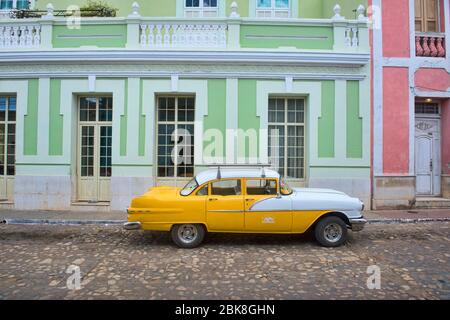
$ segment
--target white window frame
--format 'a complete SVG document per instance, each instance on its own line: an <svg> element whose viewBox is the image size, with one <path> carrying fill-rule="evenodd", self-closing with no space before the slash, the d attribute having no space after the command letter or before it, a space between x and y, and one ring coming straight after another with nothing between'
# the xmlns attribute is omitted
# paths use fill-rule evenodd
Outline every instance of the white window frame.
<svg viewBox="0 0 450 320"><path fill-rule="evenodd" d="M185 179L191 179L195 176L194 171L195 173L195 149L197 148L195 145L195 127L196 95L179 95L161 94L156 96L156 114L155 118L156 122L155 130L156 148L156 154L155 158L156 160L156 175L157 179L166 179L170 180ZM194 135L193 133L194 140L193 151L191 154L191 159L192 163L188 165L194 167L193 168L193 176L186 176L178 175L178 166L183 167L187 165L178 164L178 152L175 152L175 159L173 167L174 172L174 176L164 175L159 175L159 161L158 157L160 156L159 151L160 146L168 146L166 145L159 145L159 125L173 125L175 129L178 128L178 125L192 125L194 128ZM175 98L174 120L164 120L166 121L159 120L159 110L160 102L160 98ZM192 121L184 120L186 121L179 120L178 116L179 104L179 99L186 99L191 97L194 101L194 120ZM173 149L178 150L179 143L175 141L173 145ZM167 156L166 152L163 156ZM169 166L165 166L166 168Z"/></svg>
<svg viewBox="0 0 450 320"><path fill-rule="evenodd" d="M272 126L283 126L284 130L284 152L282 156L284 160L283 167L283 172L279 172L282 176L290 180L301 181L306 181L306 162L307 152L306 139L307 141L306 122L307 117L306 112L306 99L302 97L271 96L270 95L269 100L273 99L276 100L284 100L284 122L272 122L269 120L268 124L268 128ZM288 174L288 133L288 127L303 127L303 147L296 146L303 149L303 160L298 168L303 170L303 175L299 177L289 177ZM304 111L303 118L303 122L288 122L288 99L299 100L303 100L303 105ZM271 137L271 133L269 129L268 136L269 140Z"/></svg>
<svg viewBox="0 0 450 320"><path fill-rule="evenodd" d="M258 4L258 0L255 0L256 12L256 17L259 18L290 18L291 14L292 0L288 0L288 6L285 8L277 8L276 5L276 0L271 0L271 6L269 7L259 7ZM285 13L285 15L284 16L281 14Z"/></svg>
<svg viewBox="0 0 450 320"><path fill-rule="evenodd" d="M199 0L199 6L197 7L187 7L186 4L186 0L182 0L183 2L183 6L184 16L188 18L214 18L219 16L219 0L216 1L216 6L214 7L204 7L204 0ZM205 15L206 11L212 14Z"/></svg>

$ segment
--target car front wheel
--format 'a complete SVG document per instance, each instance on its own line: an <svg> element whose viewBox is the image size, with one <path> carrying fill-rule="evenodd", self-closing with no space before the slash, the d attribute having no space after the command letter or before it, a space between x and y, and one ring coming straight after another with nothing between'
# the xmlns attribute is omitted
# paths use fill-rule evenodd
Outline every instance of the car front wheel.
<svg viewBox="0 0 450 320"><path fill-rule="evenodd" d="M318 242L323 246L328 247L337 247L343 244L347 239L347 226L344 221L340 218L335 216L330 216L322 219L318 222L315 228L315 237Z"/></svg>
<svg viewBox="0 0 450 320"><path fill-rule="evenodd" d="M173 225L171 232L171 236L174 243L178 246L182 248L194 248L200 245L204 238L206 232L204 226L199 224L181 224L179 225Z"/></svg>

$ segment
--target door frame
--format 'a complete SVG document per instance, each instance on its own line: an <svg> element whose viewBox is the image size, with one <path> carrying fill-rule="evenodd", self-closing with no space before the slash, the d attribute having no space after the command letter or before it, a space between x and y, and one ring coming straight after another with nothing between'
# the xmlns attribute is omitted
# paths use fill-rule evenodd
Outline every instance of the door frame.
<svg viewBox="0 0 450 320"><path fill-rule="evenodd" d="M5 113L5 118L2 122L4 125L4 152L3 156L4 164L4 175L0 176L0 182L3 186L2 187L5 191L4 196L0 194L0 202L9 201L13 201L14 197L14 192L15 172L16 168L17 140L17 94L0 94L0 96L6 98ZM9 134L8 129L10 124L11 125L14 124L14 175L7 175L8 165L8 139ZM10 98L16 98L16 117L14 121L9 120L9 108Z"/></svg>
<svg viewBox="0 0 450 320"><path fill-rule="evenodd" d="M159 98L175 98L175 117L174 124L175 126L179 124L177 111L178 109L178 98L194 98L194 120L192 123L194 126L194 140L195 138L195 126L197 111L197 95L194 93L171 93L157 92L154 96L155 101L154 122L154 130L153 134L154 148L153 152L154 166L153 171L155 179L154 180L154 186L170 186L181 187L185 186L188 182L194 178L196 174L196 169L195 158L193 157L193 177L182 177L176 175L177 167L175 163L174 169L174 173L175 173L173 177L158 177L158 149L159 145L158 140L158 128L159 120L158 116L159 102ZM181 124L187 124L187 122L181 122ZM195 144L194 142L194 155L195 153Z"/></svg>
<svg viewBox="0 0 450 320"><path fill-rule="evenodd" d="M90 202L94 203L103 202L109 202L109 200L100 200L99 190L100 188L100 157L99 153L100 141L100 126L109 126L113 129L113 119L104 122L98 121L99 117L99 98L112 98L113 109L114 107L113 94L102 94L96 93L94 94L79 94L76 98L77 103L76 108L77 115L76 134L76 142L77 140L76 149L76 202ZM81 158L81 139L82 141L81 130L81 126L94 126L94 177L96 186L96 194L95 199L88 200L84 199L80 199ZM86 121L81 124L80 117L80 100L83 98L96 98L96 121ZM112 116L114 116L114 111L112 111Z"/></svg>
<svg viewBox="0 0 450 320"><path fill-rule="evenodd" d="M441 181L441 177L440 172L442 151L441 148L441 139L442 141L441 132L441 112L440 114L441 107L438 103L439 113L437 114L425 114L415 113L414 124L415 131L414 132L414 146L416 143L416 133L418 129L416 128L416 124L418 120L436 120L437 122L438 139L439 143L435 143L436 137L432 136L431 138L432 142L431 147L431 158L433 162L433 170L431 173L431 190L430 194L421 194L417 193L417 180L415 186L415 195L418 197L433 197L440 196L442 191L440 185ZM416 168L414 164L414 176L417 177ZM439 192L436 192L435 185L438 185ZM436 152L435 152L437 147L437 159L434 159ZM414 160L416 164L416 154L414 154ZM436 183L435 179L439 179ZM435 172L438 171L438 174Z"/></svg>
<svg viewBox="0 0 450 320"><path fill-rule="evenodd" d="M269 99L285 99L285 121L283 125L286 130L288 126L303 126L303 147L304 151L303 158L303 178L289 178L283 174L280 175L292 186L297 187L307 187L309 183L310 174L309 173L309 158L310 154L309 145L309 137L310 139L309 131L310 125L309 120L309 116L310 100L308 95L298 94L269 94L267 101L267 118L269 115ZM288 109L288 99L303 100L304 104L304 120L303 124L294 124L296 123L289 124L287 123ZM287 147L288 141L287 129L285 135L285 144L284 146L286 154L284 166L286 171L287 168L287 152L288 154ZM275 122L270 122L268 119L267 124L267 130L270 125L279 125ZM269 149L269 142L266 143ZM269 131L266 136L269 137Z"/></svg>

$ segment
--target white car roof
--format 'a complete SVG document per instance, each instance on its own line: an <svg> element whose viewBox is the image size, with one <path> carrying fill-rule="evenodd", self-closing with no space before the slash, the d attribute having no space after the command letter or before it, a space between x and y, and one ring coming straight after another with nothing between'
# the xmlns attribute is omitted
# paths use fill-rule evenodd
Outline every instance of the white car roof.
<svg viewBox="0 0 450 320"><path fill-rule="evenodd" d="M220 174L221 178L261 178L263 173L262 168L247 168L243 169L233 168L220 168ZM217 179L218 169L216 168L214 169L208 169L197 174L196 176L196 180L199 185L209 181ZM279 173L275 171L270 169L264 168L264 173L266 178L279 178Z"/></svg>

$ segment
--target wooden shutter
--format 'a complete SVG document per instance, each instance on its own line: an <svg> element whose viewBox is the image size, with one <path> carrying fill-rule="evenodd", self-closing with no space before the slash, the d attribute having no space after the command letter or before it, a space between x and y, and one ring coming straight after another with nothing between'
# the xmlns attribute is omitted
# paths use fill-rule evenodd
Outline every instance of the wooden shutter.
<svg viewBox="0 0 450 320"><path fill-rule="evenodd" d="M419 32L439 32L438 23L438 0L415 0L415 30Z"/></svg>
<svg viewBox="0 0 450 320"><path fill-rule="evenodd" d="M438 9L437 11L438 5L437 0L426 0L426 32L438 32Z"/></svg>
<svg viewBox="0 0 450 320"><path fill-rule="evenodd" d="M415 0L415 31L420 32L424 31L423 24L423 4L424 0Z"/></svg>

